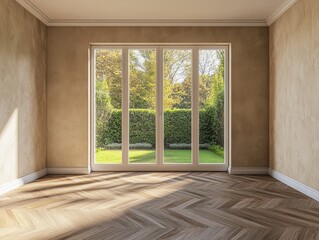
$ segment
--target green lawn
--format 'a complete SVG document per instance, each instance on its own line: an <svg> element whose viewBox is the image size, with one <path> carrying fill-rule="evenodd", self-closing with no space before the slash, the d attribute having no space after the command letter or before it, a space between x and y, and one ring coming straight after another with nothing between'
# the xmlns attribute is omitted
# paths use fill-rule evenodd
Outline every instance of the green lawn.
<svg viewBox="0 0 319 240"><path fill-rule="evenodd" d="M191 150L164 150L164 163L191 163ZM105 151L100 151L96 153L96 164L121 164L122 154L121 150L103 150ZM130 150L129 155L130 163L155 163L155 150ZM199 163L223 163L224 159L220 156L215 153L208 150L199 150Z"/></svg>

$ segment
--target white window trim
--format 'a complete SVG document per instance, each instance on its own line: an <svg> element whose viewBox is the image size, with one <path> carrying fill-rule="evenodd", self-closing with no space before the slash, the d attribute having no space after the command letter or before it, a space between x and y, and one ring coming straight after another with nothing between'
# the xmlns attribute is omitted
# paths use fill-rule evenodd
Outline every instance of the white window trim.
<svg viewBox="0 0 319 240"><path fill-rule="evenodd" d="M229 165L231 165L230 152L231 133L230 124L231 113L230 98L231 81L230 66L230 54L231 44L201 44L197 43L177 44L168 44L158 43L150 44L146 43L134 44L115 44L92 44L89 48L89 122L89 167L94 171L227 171ZM164 100L163 87L163 53L164 49L188 49L192 50L192 164L173 164L175 163L164 164L164 109L163 104ZM155 49L157 54L156 71L157 76L156 87L156 164L145 163L133 164L128 164L129 158L129 80L128 49ZM122 49L122 148L122 164L97 164L94 162L95 158L95 79L95 58L94 54L96 49ZM224 163L220 164L216 163L199 163L199 72L199 50L216 50L221 49L225 50L225 68L224 79L225 83L224 106L224 151L225 149Z"/></svg>

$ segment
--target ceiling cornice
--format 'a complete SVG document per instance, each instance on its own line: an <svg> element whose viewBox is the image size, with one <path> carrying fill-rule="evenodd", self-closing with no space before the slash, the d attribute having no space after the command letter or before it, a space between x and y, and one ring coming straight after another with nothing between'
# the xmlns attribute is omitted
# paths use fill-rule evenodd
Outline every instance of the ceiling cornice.
<svg viewBox="0 0 319 240"><path fill-rule="evenodd" d="M287 0L282 4L280 5L270 17L266 20L268 25L270 26L272 24L282 15L293 5L299 0Z"/></svg>
<svg viewBox="0 0 319 240"><path fill-rule="evenodd" d="M16 1L32 14L42 22L46 25L48 26L50 22L50 18L45 14L36 6L30 1L28 0L16 0Z"/></svg>
<svg viewBox="0 0 319 240"><path fill-rule="evenodd" d="M167 19L153 19L149 20L141 19L87 19L51 19L35 5L29 0L15 0L47 26L225 26L244 27L265 26L269 26L285 12L288 8L294 4L298 0L287 0L266 20L246 20L226 19L222 20L210 19L203 19L199 20L189 19L179 19L175 20Z"/></svg>
<svg viewBox="0 0 319 240"><path fill-rule="evenodd" d="M178 19L174 20L166 19L152 19L148 20L142 19L115 19L117 20L111 19L93 19L85 20L81 19L55 20L54 19L49 21L48 26L268 26L266 21L254 20L222 20L204 19L200 20L188 19Z"/></svg>

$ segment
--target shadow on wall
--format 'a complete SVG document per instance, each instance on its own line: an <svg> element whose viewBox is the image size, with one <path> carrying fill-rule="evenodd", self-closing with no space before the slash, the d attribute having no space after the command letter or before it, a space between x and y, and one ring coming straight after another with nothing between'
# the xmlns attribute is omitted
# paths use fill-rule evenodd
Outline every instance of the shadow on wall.
<svg viewBox="0 0 319 240"><path fill-rule="evenodd" d="M18 109L16 108L4 125L0 125L0 185L7 182L18 178L18 122L19 124L18 117Z"/></svg>

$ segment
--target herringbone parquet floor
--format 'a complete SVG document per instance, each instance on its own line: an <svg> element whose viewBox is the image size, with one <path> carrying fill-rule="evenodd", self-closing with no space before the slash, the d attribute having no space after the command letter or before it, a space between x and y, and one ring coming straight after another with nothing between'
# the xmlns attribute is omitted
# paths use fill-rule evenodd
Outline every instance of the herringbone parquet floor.
<svg viewBox="0 0 319 240"><path fill-rule="evenodd" d="M112 240L139 239L153 240L158 239L219 239L223 240L232 239L250 239L254 240L265 239L309 240L314 239L319 239L319 203L268 176L231 176L225 173L95 173L88 176L47 176L43 178L0 197L0 239L16 240L21 239L108 239Z"/></svg>

